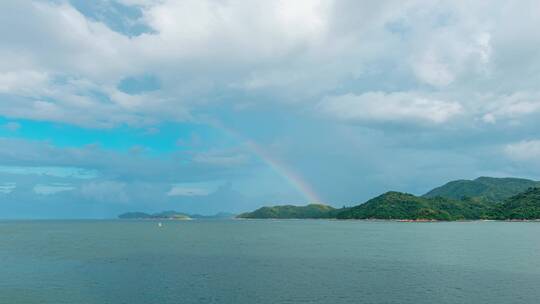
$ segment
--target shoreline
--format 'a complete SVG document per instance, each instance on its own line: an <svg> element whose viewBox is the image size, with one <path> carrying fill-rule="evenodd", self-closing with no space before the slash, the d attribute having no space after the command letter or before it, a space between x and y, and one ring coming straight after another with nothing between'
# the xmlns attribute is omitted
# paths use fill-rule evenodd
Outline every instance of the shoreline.
<svg viewBox="0 0 540 304"><path fill-rule="evenodd" d="M375 222L387 222L410 223L443 223L466 222L540 222L540 219L525 219L519 220L515 219L501 220L488 220L482 219L460 220L449 221L439 220L417 219L347 219L325 218L235 218L232 220L251 220L262 221L266 220L275 221L283 220L290 221L309 220L313 220L338 221L352 221Z"/></svg>
<svg viewBox="0 0 540 304"><path fill-rule="evenodd" d="M327 221L346 222L350 221L371 222L385 222L408 223L457 223L480 222L540 222L540 219L518 219L496 220L475 219L467 220L457 220L451 221L419 219L347 219L325 218L200 218L179 219L167 218L138 218L130 219L108 218L37 218L33 219L29 218L0 218L0 222L47 221L63 221L67 222L72 221L123 221L127 222L132 221L138 221L157 222L161 221L174 222L209 221L290 221Z"/></svg>

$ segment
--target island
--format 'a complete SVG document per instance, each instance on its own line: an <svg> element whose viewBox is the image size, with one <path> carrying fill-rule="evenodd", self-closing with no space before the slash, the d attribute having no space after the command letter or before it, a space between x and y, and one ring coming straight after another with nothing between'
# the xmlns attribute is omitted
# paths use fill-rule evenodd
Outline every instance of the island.
<svg viewBox="0 0 540 304"><path fill-rule="evenodd" d="M173 209L168 211L164 211L157 213L135 212L128 212L118 215L118 219L158 219L181 220L204 219L228 219L233 218L237 215L231 213L221 212L211 215L191 214L183 212L174 211Z"/></svg>
<svg viewBox="0 0 540 304"><path fill-rule="evenodd" d="M181 213L174 211L163 211L165 212L155 213L151 214L142 212L130 212L124 213L119 215L118 218L123 219L159 219L182 220L191 220L191 217L189 215Z"/></svg>
<svg viewBox="0 0 540 304"><path fill-rule="evenodd" d="M414 221L446 221L469 220L535 220L540 219L540 182L525 179L481 177L474 180L462 180L450 182L434 189L421 196L401 192L391 191L352 207L335 208L331 206L322 204L312 204L305 206L284 205L260 208L254 211L240 214L236 218L245 219L368 219Z"/></svg>
<svg viewBox="0 0 540 304"><path fill-rule="evenodd" d="M263 207L251 212L243 213L237 216L239 218L265 218L288 219L330 218L335 216L334 212L339 209L323 204L310 204L306 206L300 206L288 205L267 207Z"/></svg>

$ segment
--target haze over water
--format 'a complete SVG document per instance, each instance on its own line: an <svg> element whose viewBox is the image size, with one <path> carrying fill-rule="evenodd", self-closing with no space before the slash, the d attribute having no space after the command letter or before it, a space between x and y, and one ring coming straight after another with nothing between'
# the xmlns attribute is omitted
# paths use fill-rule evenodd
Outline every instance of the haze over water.
<svg viewBox="0 0 540 304"><path fill-rule="evenodd" d="M508 303L535 303L540 296L539 223L473 222L423 223L374 222L364 221L288 220L284 221L198 220L177 222L165 221L160 229L156 221L0 221L0 303L165 303Z"/></svg>

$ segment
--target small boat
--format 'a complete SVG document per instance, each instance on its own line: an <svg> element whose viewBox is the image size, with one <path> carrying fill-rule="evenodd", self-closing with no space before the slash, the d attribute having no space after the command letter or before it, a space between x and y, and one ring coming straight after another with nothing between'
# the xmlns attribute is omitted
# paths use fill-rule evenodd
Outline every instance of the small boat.
<svg viewBox="0 0 540 304"><path fill-rule="evenodd" d="M162 223L160 222L158 222L158 227L162 227Z"/></svg>

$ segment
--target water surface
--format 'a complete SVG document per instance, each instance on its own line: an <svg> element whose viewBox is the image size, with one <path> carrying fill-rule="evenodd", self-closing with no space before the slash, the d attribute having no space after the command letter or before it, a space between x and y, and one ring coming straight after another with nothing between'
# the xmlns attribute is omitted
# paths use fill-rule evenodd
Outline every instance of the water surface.
<svg viewBox="0 0 540 304"><path fill-rule="evenodd" d="M415 223L308 220L268 221L264 220L220 221L191 221L165 222L161 228L153 221L0 221L0 303L12 304L23 303L131 303L349 303L537 303L540 296L540 223L471 222L459 223Z"/></svg>

